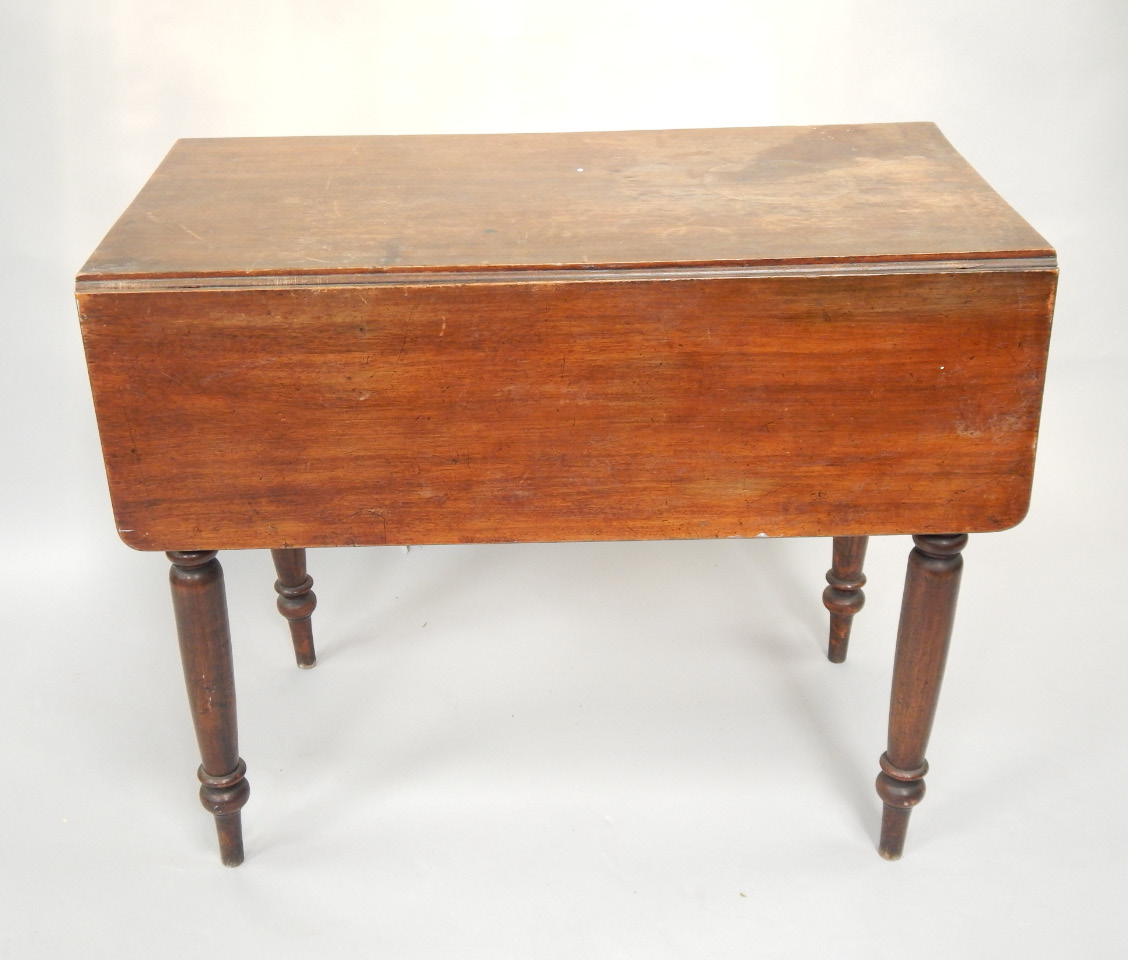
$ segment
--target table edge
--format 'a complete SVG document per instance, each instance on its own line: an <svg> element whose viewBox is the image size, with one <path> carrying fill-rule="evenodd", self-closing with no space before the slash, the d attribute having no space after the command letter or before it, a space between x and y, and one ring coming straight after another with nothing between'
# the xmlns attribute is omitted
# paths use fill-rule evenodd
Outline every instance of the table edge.
<svg viewBox="0 0 1128 960"><path fill-rule="evenodd" d="M973 257L938 259L865 260L737 264L660 265L587 268L573 267L464 270L418 270L296 273L288 272L241 275L188 275L114 277L78 275L75 286L76 293L178 292L203 290L292 288L334 286L393 286L489 284L528 284L657 280L727 279L852 276L910 274L1054 271L1058 266L1055 253L1038 251L1016 256L977 255Z"/></svg>

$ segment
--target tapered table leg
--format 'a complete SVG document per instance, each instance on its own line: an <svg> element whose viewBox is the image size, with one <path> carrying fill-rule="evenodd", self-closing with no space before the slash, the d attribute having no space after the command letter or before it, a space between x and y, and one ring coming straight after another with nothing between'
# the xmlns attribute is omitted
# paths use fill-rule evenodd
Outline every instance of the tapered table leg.
<svg viewBox="0 0 1128 960"><path fill-rule="evenodd" d="M240 811L249 797L249 784L245 778L246 766L239 756L236 707L229 626L222 570L214 551L168 552L173 603L187 690L202 762L198 772L201 802L215 816L222 862L229 866L238 866L244 859Z"/></svg>
<svg viewBox="0 0 1128 960"><path fill-rule="evenodd" d="M273 549L271 552L278 578L275 584L275 591L279 594L277 604L279 612L288 620L297 664L300 668L311 668L317 663L313 639L311 618L316 606L316 595L312 592L313 580L306 572L306 549Z"/></svg>
<svg viewBox="0 0 1128 960"><path fill-rule="evenodd" d="M875 787L884 804L879 853L888 860L901 858L911 809L924 797L927 766L925 755L938 700L951 635L963 562L961 552L969 538L964 534L913 536L915 546L909 557L894 666L887 750L880 759L881 770Z"/></svg>
<svg viewBox="0 0 1128 960"><path fill-rule="evenodd" d="M862 570L869 537L864 536L852 537L834 537L832 566L826 575L828 585L823 594L823 601L830 614L828 657L831 662L842 663L846 657L853 617L864 606L865 598L862 588L867 581Z"/></svg>

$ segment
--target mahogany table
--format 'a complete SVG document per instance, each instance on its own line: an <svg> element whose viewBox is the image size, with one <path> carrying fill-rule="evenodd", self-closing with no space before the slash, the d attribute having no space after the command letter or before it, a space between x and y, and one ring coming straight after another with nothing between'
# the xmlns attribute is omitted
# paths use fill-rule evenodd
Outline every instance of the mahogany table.
<svg viewBox="0 0 1128 960"><path fill-rule="evenodd" d="M880 853L899 857L910 812L924 794L925 755L946 655L967 533L1003 530L1022 520L1028 505L1057 270L1054 251L966 164L931 123L534 135L207 139L179 141L79 274L76 295L117 529L130 547L167 552L188 693L201 754L201 799L216 818L224 864L243 860L240 814L249 790L238 748L228 620L218 549L272 548L281 611L290 621L299 665L314 664L307 546L831 535L834 559L823 600L831 613L830 660L844 659L852 617L862 607L863 561L868 535L913 534L893 675L888 743L876 785L884 807Z"/></svg>

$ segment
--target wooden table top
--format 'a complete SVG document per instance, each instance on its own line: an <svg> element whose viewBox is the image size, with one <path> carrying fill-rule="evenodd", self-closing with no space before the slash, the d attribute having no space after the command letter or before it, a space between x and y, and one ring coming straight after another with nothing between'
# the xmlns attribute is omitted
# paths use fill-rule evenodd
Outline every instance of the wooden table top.
<svg viewBox="0 0 1128 960"><path fill-rule="evenodd" d="M959 156L931 123L860 126L529 135L180 140L86 265L77 282L79 312L118 531L133 547L170 550L370 544L967 532L1005 529L1027 511L1056 277L1054 252Z"/></svg>
<svg viewBox="0 0 1128 960"><path fill-rule="evenodd" d="M191 139L178 142L78 275L79 289L148 287L175 279L213 279L221 285L244 282L318 283L334 275L362 274L385 280L408 273L563 269L694 268L1053 257L1051 247L988 186L930 122L864 125L562 134Z"/></svg>

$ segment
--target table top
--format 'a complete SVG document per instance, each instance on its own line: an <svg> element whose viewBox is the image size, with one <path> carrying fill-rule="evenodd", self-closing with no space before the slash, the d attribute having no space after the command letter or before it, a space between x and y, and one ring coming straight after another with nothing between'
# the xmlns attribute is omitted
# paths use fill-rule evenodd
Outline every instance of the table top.
<svg viewBox="0 0 1128 960"><path fill-rule="evenodd" d="M83 269L76 288L86 354L118 531L135 548L173 550L366 544L970 532L1004 529L1020 520L1028 505L1056 277L1054 252L960 157L931 123L864 126L531 135L180 140Z"/></svg>
<svg viewBox="0 0 1128 960"><path fill-rule="evenodd" d="M431 272L687 268L967 260L1053 257L1050 246L985 183L930 122L862 125L543 134L197 139L180 140L78 275L78 289L145 287L184 278L221 283L319 283L334 275L362 274L376 279Z"/></svg>

